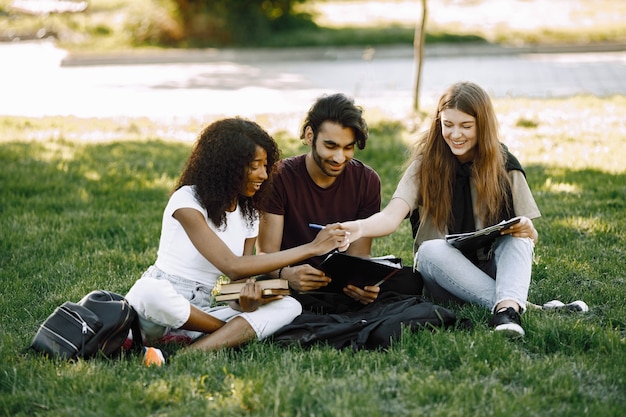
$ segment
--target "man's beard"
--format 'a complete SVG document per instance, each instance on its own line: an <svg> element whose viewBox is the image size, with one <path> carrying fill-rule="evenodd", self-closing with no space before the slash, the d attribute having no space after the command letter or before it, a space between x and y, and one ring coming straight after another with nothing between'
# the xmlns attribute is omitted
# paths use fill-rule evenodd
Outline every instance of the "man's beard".
<svg viewBox="0 0 626 417"><path fill-rule="evenodd" d="M330 177L336 177L340 175L343 171L343 167L340 171L331 171L327 170L324 161L320 155L317 151L315 147L312 147L312 153L313 159L316 164L324 174Z"/></svg>

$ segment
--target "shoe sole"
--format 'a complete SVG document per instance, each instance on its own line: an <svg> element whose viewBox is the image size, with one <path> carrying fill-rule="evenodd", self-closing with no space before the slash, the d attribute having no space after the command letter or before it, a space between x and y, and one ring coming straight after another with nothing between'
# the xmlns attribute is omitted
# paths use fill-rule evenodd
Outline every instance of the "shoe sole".
<svg viewBox="0 0 626 417"><path fill-rule="evenodd" d="M144 364L148 367L155 366L160 367L165 363L165 359L161 351L157 349L149 347L150 348L146 348L144 355Z"/></svg>
<svg viewBox="0 0 626 417"><path fill-rule="evenodd" d="M565 304L558 300L553 300L546 303L542 306L544 310L561 310L575 312L588 312L589 308L585 302L581 300L577 300L571 303Z"/></svg>
<svg viewBox="0 0 626 417"><path fill-rule="evenodd" d="M506 324L502 324L495 327L494 331L504 334L512 338L520 338L524 336L525 332L521 326L514 323L508 323Z"/></svg>

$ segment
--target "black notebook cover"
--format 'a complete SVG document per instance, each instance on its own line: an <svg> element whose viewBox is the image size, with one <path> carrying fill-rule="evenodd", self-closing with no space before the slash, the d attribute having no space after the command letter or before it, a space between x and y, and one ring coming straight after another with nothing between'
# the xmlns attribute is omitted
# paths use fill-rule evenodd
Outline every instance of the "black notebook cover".
<svg viewBox="0 0 626 417"><path fill-rule="evenodd" d="M393 257L389 258L363 258L354 256L339 252L334 252L327 257L317 268L323 271L332 278L332 282L327 286L319 289L318 292L341 292L344 287L350 284L362 288L366 286L370 286L379 285L386 280L402 269L402 264L401 259Z"/></svg>

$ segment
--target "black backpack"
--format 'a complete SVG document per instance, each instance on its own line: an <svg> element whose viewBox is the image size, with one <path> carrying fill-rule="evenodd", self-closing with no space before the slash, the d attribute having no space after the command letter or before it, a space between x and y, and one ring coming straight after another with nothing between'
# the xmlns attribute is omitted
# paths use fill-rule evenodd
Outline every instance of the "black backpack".
<svg viewBox="0 0 626 417"><path fill-rule="evenodd" d="M338 314L318 314L306 311L296 318L293 322L277 331L270 340L284 345L297 344L303 347L308 347L319 343L328 345L338 349L350 348L354 350L388 348L394 340L399 340L403 328L413 331L421 329L446 328L459 324L464 327L471 327L471 323L465 320L458 322L454 312L417 296L402 295L391 292L381 293L376 301L359 310Z"/></svg>
<svg viewBox="0 0 626 417"><path fill-rule="evenodd" d="M142 346L142 341L137 313L123 296L112 292L101 290L97 290L89 293L77 303L67 301L60 306L42 323L33 339L30 348L38 352L44 353L52 357L58 357L62 359L91 358L100 352L108 357L117 354L126 340L131 329L133 337L133 347Z"/></svg>

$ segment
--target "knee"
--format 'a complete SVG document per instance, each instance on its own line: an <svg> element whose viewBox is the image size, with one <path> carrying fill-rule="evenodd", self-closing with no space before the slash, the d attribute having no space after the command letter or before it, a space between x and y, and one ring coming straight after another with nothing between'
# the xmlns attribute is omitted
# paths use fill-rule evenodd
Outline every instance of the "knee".
<svg viewBox="0 0 626 417"><path fill-rule="evenodd" d="M302 307L300 303L292 297L287 296L283 298L264 305L254 312L241 314L249 323L256 333L258 338L261 340L271 335L277 331L282 327L291 323L296 317L300 315L302 311Z"/></svg>
<svg viewBox="0 0 626 417"><path fill-rule="evenodd" d="M148 277L144 277L135 282L135 283L126 296L126 298L134 309L144 316L145 311L150 311L157 305L161 305L163 300L163 295L161 289L160 281L156 279Z"/></svg>
<svg viewBox="0 0 626 417"><path fill-rule="evenodd" d="M506 253L513 253L518 254L521 256L532 258L534 250L534 242L529 238L520 238L509 235L503 235L495 242L493 250L496 256Z"/></svg>
<svg viewBox="0 0 626 417"><path fill-rule="evenodd" d="M429 262L433 262L438 263L441 257L444 261L447 255L446 255L450 250L450 245L446 243L444 239L432 239L434 240L429 240L422 243L419 248L415 258L416 266L417 266L421 263Z"/></svg>
<svg viewBox="0 0 626 417"><path fill-rule="evenodd" d="M295 299L288 296L276 301L277 307L280 308L281 316L290 322L302 313L302 305Z"/></svg>
<svg viewBox="0 0 626 417"><path fill-rule="evenodd" d="M272 322L277 323L281 326L291 323L294 319L302 313L302 306L295 298L288 296L283 297L283 298L264 305L262 308L263 313L262 314L263 319ZM260 309L256 311L262 311Z"/></svg>

